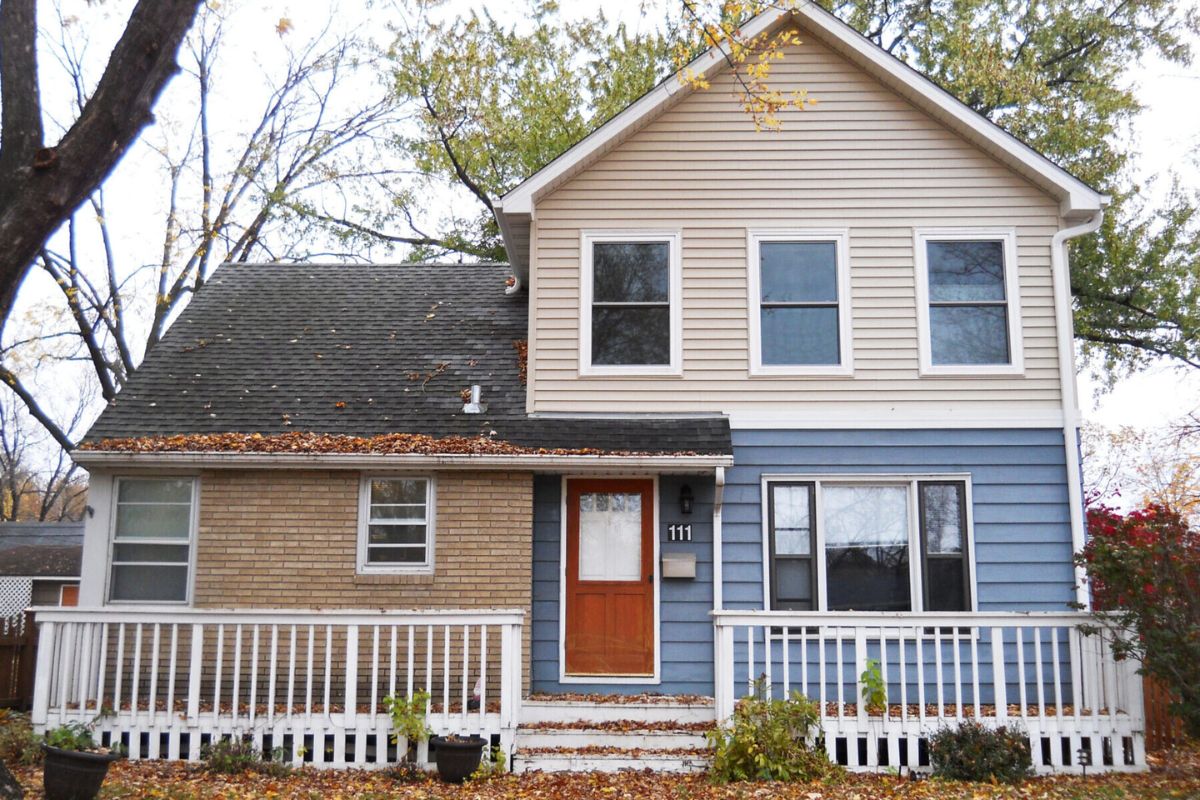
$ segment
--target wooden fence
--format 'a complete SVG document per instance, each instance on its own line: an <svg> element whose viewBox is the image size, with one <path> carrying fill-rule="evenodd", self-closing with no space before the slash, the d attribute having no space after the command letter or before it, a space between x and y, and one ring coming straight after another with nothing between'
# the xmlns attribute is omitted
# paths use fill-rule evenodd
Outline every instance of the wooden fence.
<svg viewBox="0 0 1200 800"><path fill-rule="evenodd" d="M1181 720L1170 713L1170 705L1173 699L1168 689L1156 679L1146 675L1143 680L1143 690L1145 706L1146 743L1147 750L1162 750L1183 744L1186 739Z"/></svg>
<svg viewBox="0 0 1200 800"><path fill-rule="evenodd" d="M31 612L24 612L19 620L4 627L0 634L0 707L9 708L28 709L32 703L37 650L38 632Z"/></svg>

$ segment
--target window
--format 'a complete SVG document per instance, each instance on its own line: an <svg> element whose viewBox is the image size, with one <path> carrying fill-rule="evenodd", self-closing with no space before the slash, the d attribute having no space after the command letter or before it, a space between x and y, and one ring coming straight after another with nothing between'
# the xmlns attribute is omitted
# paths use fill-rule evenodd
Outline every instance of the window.
<svg viewBox="0 0 1200 800"><path fill-rule="evenodd" d="M431 570L433 565L433 479L422 477L368 477L363 480L359 530L358 563L360 572L419 572Z"/></svg>
<svg viewBox="0 0 1200 800"><path fill-rule="evenodd" d="M112 602L162 602L183 603L189 600L189 577L194 524L193 506L195 482L192 478L119 478L116 483L116 498L112 528L111 568L108 595Z"/></svg>
<svg viewBox="0 0 1200 800"><path fill-rule="evenodd" d="M681 358L680 304L680 273L677 234L583 234L581 347L580 360L582 374L674 374L679 372Z"/></svg>
<svg viewBox="0 0 1200 800"><path fill-rule="evenodd" d="M850 374L852 366L847 245L847 232L843 231L751 232L749 237L750 267L749 272L751 352L751 373L757 375Z"/></svg>
<svg viewBox="0 0 1200 800"><path fill-rule="evenodd" d="M770 608L784 610L932 611L966 611L973 607L967 526L966 480L947 479L903 479L890 477L885 480L862 479L772 480L766 483L766 554L768 558L768 600Z"/></svg>
<svg viewBox="0 0 1200 800"><path fill-rule="evenodd" d="M994 372L1020 372L1022 361L1017 279L1015 236L1012 231L991 232L925 231L917 234L917 264L920 301L922 370L927 374L964 374Z"/></svg>

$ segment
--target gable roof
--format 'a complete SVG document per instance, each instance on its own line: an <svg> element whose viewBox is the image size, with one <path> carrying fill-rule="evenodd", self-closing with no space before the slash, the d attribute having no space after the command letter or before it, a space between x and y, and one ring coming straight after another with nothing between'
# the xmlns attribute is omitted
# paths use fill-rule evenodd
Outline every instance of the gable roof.
<svg viewBox="0 0 1200 800"><path fill-rule="evenodd" d="M933 81L883 49L812 0L803 0L790 10L766 9L740 28L747 41L792 21L898 94L1057 199L1062 217L1076 222L1091 216L1109 202L1107 197L968 106ZM662 82L500 198L494 205L513 269L523 278L527 276L529 247L528 227L538 200L583 170L694 90L679 77L687 72L706 77L727 67L722 49L714 47Z"/></svg>
<svg viewBox="0 0 1200 800"><path fill-rule="evenodd" d="M0 576L79 578L81 567L81 557L84 526L82 522L64 522L60 523L0 523Z"/></svg>
<svg viewBox="0 0 1200 800"><path fill-rule="evenodd" d="M527 299L505 293L510 268L500 264L422 264L394 265L226 264L217 269L87 434L76 459L86 462L89 449L123 449L119 440L195 436L197 442L164 449L206 450L202 435L239 433L281 437L305 433L367 438L414 433L434 438L479 437L523 448L594 449L609 452L730 454L729 424L724 417L642 418L638 419L536 418L528 416L519 344L527 333ZM486 413L465 414L462 392L480 384Z"/></svg>

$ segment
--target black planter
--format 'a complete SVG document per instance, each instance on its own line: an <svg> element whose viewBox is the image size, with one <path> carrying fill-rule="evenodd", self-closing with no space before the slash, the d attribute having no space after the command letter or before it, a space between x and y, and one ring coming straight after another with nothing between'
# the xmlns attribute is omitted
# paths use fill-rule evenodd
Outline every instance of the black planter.
<svg viewBox="0 0 1200 800"><path fill-rule="evenodd" d="M46 800L93 800L98 794L111 762L121 757L118 753L100 753L66 750L43 744L44 758L43 779Z"/></svg>
<svg viewBox="0 0 1200 800"><path fill-rule="evenodd" d="M471 776L481 763L482 751L487 741L477 735L467 737L458 737L451 739L440 737L431 737L430 742L434 749L438 773L442 780L449 783L461 783Z"/></svg>

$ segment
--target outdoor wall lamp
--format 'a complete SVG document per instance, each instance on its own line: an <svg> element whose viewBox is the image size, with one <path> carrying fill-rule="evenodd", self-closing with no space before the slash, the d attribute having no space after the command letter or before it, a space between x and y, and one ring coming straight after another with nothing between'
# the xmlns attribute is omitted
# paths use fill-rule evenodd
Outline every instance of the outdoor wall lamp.
<svg viewBox="0 0 1200 800"><path fill-rule="evenodd" d="M691 514L693 509L694 495L690 485L685 484L680 488L679 501L680 510L683 515Z"/></svg>

